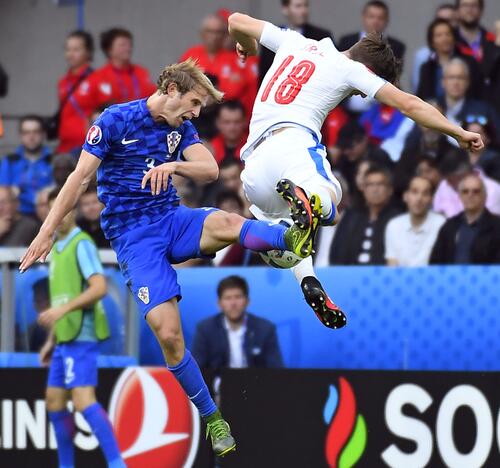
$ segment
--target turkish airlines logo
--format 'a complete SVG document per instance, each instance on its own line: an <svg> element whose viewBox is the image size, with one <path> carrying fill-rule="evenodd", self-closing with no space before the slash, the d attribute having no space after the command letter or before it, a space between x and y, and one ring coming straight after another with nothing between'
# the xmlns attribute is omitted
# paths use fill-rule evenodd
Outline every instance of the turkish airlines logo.
<svg viewBox="0 0 500 468"><path fill-rule="evenodd" d="M109 414L122 455L129 468L188 468L192 466L197 453L199 437L199 418L197 410L187 397L182 388L173 375L166 368L146 368L136 367L125 369L115 385L110 401Z"/></svg>
<svg viewBox="0 0 500 468"><path fill-rule="evenodd" d="M325 446L325 455L329 468L347 467L353 467L361 457L366 447L367 439L367 429L364 417L360 414L357 414L356 399L350 383L344 378L340 376L339 381L339 391L334 385L330 385L328 398L323 411L323 417L325 424L329 425Z"/></svg>

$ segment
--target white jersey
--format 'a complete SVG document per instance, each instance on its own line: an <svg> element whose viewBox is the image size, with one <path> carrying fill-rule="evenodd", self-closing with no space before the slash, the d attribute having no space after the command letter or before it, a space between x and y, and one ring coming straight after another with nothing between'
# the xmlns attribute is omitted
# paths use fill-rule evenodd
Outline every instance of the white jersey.
<svg viewBox="0 0 500 468"><path fill-rule="evenodd" d="M269 129L292 124L308 128L321 140L320 131L327 114L356 89L372 98L386 82L372 72L364 65L349 58L337 50L330 38L326 38L319 41L308 39L297 32L290 30L283 30L270 23L266 23L261 36L260 43L277 54L261 85L254 104L250 125L249 137L241 152L242 159L246 159L252 151L254 146Z"/></svg>

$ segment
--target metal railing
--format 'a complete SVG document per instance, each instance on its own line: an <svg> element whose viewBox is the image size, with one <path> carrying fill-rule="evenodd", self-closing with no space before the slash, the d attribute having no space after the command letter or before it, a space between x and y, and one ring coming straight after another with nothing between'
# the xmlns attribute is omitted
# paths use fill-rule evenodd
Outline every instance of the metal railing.
<svg viewBox="0 0 500 468"><path fill-rule="evenodd" d="M0 248L0 258L2 287L0 321L0 352L14 352L15 346L15 277L19 264L20 259L27 249L26 248ZM123 307L125 322L125 353L133 357L138 358L139 352L139 335L137 313L131 293L127 291L126 302ZM100 258L104 266L118 266L116 255L113 250L107 249L99 250Z"/></svg>

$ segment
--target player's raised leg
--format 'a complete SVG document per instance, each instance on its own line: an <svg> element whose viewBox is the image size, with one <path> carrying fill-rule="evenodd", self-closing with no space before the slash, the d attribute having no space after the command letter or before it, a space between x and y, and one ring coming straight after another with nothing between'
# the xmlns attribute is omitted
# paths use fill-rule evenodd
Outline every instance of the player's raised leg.
<svg viewBox="0 0 500 468"><path fill-rule="evenodd" d="M168 368L174 375L186 393L188 397L198 409L207 426L207 438L210 436L214 452L218 456L223 456L236 449L236 442L231 434L229 425L223 418L211 396L198 365L185 345L177 302L175 297L156 306L147 313L146 320L155 334L163 352Z"/></svg>
<svg viewBox="0 0 500 468"><path fill-rule="evenodd" d="M305 209L311 214L311 222L301 226L295 225L288 228L282 225L247 219L235 214L218 211L211 213L204 222L200 245L201 251L206 254L214 253L228 245L237 242L249 249L257 251L265 251L274 249L289 250L301 257L306 258L313 252L315 239L319 225L319 205L310 206L307 200Z"/></svg>
<svg viewBox="0 0 500 468"><path fill-rule="evenodd" d="M301 287L306 301L313 310L321 322L326 326L333 329L337 329L346 325L347 321L344 313L329 297L315 273L313 266L312 258L308 257L291 269ZM314 191L320 191L324 194L322 199L316 194L308 194L305 189L295 184L290 179L283 179L276 185L276 190L289 205L293 221L301 226L310 222L311 217L309 210L311 206L329 205L326 217L323 213L320 218L326 224L333 224L336 219L336 196L327 188L323 187L319 184L315 184Z"/></svg>

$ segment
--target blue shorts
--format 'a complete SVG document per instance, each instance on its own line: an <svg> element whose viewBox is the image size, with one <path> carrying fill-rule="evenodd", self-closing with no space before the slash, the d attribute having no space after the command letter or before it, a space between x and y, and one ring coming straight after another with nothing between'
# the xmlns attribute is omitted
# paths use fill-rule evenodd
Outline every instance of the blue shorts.
<svg viewBox="0 0 500 468"><path fill-rule="evenodd" d="M177 275L171 264L179 263L194 258L212 258L212 255L203 255L200 250L200 241L204 223L207 216L217 209L205 208L193 209L178 205L174 210L170 211L158 222L137 228L125 233L111 241L112 247L116 253L121 270L139 308L144 316L154 307L175 297L180 300L181 294L180 286L177 282Z"/></svg>
<svg viewBox="0 0 500 468"><path fill-rule="evenodd" d="M59 387L69 389L76 387L91 386L96 388L98 379L97 360L99 353L99 346L98 342L88 341L73 341L75 342L64 343L56 345L53 353L48 376L48 387Z"/></svg>

